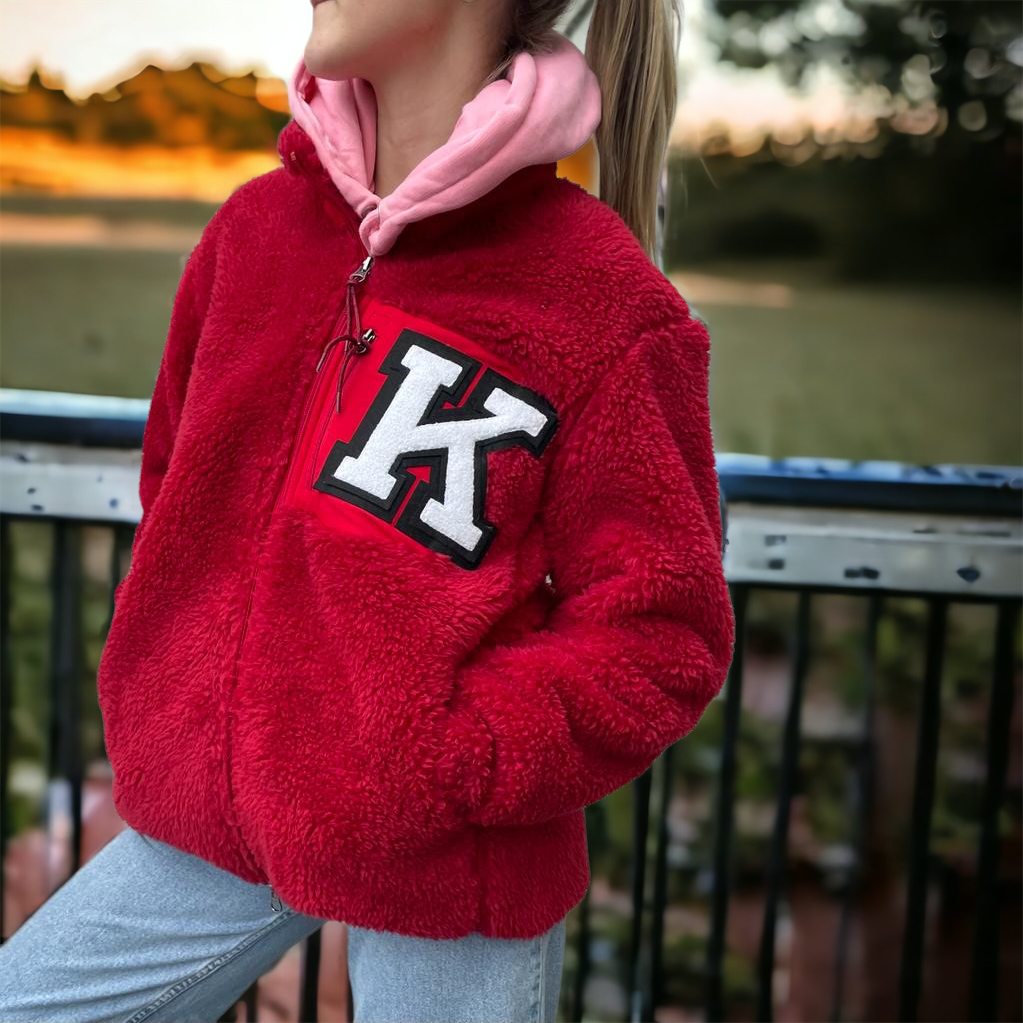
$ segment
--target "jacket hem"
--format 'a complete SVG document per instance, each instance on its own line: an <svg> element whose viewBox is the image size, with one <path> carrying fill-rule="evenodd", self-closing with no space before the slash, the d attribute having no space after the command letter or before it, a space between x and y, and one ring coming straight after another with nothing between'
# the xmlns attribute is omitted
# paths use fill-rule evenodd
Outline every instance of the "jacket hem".
<svg viewBox="0 0 1023 1023"><path fill-rule="evenodd" d="M521 827L471 827L453 839L444 852L425 857L404 857L400 862L332 864L331 877L269 871L274 889L287 905L309 916L373 930L434 939L457 939L476 932L487 938L530 939L541 935L565 917L585 896L590 879L583 810L540 823Z"/></svg>

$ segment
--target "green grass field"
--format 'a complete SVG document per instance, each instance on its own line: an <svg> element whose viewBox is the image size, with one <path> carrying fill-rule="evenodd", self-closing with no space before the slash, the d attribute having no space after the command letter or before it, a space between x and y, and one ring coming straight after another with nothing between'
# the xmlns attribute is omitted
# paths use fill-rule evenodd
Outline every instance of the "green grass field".
<svg viewBox="0 0 1023 1023"><path fill-rule="evenodd" d="M1003 291L961 287L892 286L832 281L796 264L699 266L699 274L713 273L742 283L778 282L791 288L791 305L785 309L692 302L707 324L712 339L711 406L716 450L749 452L777 457L801 456L1011 465L1023 465L1023 350L1019 296ZM671 274L685 296L686 270Z"/></svg>
<svg viewBox="0 0 1023 1023"><path fill-rule="evenodd" d="M818 261L670 265L670 275L709 327L712 339L711 406L716 450L783 456L794 455L1016 465L1023 463L1023 350L1018 292L970 287L844 283L829 275ZM152 392L184 253L180 239L198 235L215 207L196 203L89 202L82 200L6 199L2 209L42 225L86 214L112 225L145 222L150 247L122 248L115 235L96 245L7 241L0 249L0 382L1 386L144 397ZM757 283L777 284L785 299L774 307L761 301Z"/></svg>

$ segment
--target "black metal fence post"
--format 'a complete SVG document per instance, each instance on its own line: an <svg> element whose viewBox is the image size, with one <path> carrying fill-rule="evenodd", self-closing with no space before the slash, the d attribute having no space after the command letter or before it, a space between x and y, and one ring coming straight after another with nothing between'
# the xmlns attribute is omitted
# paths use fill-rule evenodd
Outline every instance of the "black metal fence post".
<svg viewBox="0 0 1023 1023"><path fill-rule="evenodd" d="M926 904L930 870L930 831L935 785L941 705L941 686L948 605L947 597L934 597L929 603L925 673L918 724L917 753L910 839L907 906L899 986L899 1019L905 1023L916 1021L923 966Z"/></svg>
<svg viewBox="0 0 1023 1023"><path fill-rule="evenodd" d="M810 591L803 590L799 593L792 683L783 735L783 745L777 809L768 859L765 910L760 950L757 1013L758 1020L768 1023L773 1019L773 982L776 928L779 902L783 892L792 796L799 783L800 722L806 672L809 660L811 613Z"/></svg>
<svg viewBox="0 0 1023 1023"><path fill-rule="evenodd" d="M999 856L999 816L1004 798L1006 770L1008 761L1010 731L1014 700L1013 657L1015 647L1014 638L1021 605L1013 601L1000 601L997 606L993 680L989 709L987 745L987 770L981 813L981 832L978 854L976 906L974 927L970 1000L970 1016L972 1023L982 1023L997 1019L999 963L999 905L997 897L997 879Z"/></svg>
<svg viewBox="0 0 1023 1023"><path fill-rule="evenodd" d="M734 796L736 772L736 753L740 727L742 696L744 635L749 592L748 587L739 585L730 587L736 622L736 647L726 682L725 697L724 734L721 752L720 775L715 806L715 828L713 882L710 928L706 952L706 1018L709 1023L716 1023L724 1018L723 968L726 945L727 915L731 884L731 866L734 835Z"/></svg>

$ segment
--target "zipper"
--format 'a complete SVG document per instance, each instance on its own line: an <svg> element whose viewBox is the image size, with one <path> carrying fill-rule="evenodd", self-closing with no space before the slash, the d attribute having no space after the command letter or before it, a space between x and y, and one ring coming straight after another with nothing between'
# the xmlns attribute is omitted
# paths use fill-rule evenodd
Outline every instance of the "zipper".
<svg viewBox="0 0 1023 1023"><path fill-rule="evenodd" d="M343 315L350 318L353 300L357 304L354 294L354 288L365 281L372 266L373 257L368 255L358 267L350 273L346 286L345 310L333 324L330 337L323 347L314 372L314 379L307 391L300 423L289 450L288 465L284 480L276 494L267 524L264 528L263 540L281 500L289 485L294 470L296 446L305 429L320 370L331 347L343 339L347 346L351 340L350 323L346 321L346 330L341 334L335 333ZM241 635L236 652L232 688L237 684L238 666L246 637L256 582L258 577L258 563L261 553L257 557L257 566L253 573L248 592ZM228 801L232 818L234 811L230 757L230 726L227 726L225 738L225 753ZM257 873L261 873L250 848L242 835L240 825L235 818L233 822L241 846L251 868ZM339 377L337 393L339 402L342 381Z"/></svg>
<svg viewBox="0 0 1023 1023"><path fill-rule="evenodd" d="M344 341L347 355L351 352L358 354L365 352L375 335L371 328L362 331L355 288L364 283L374 263L374 257L366 252L365 259L350 273L346 282L345 307L332 326L331 336L322 348L314 372L314 379L306 394L299 429L292 439L285 478L275 497L263 534L247 596L240 639L236 651L231 684L232 690L237 683L239 662L247 633L263 545L275 512L293 474L295 449L298 441L305 429L319 373L330 350L337 342ZM226 722L224 744L228 819L237 836L239 848L255 874L266 877L241 831L240 824L235 815L231 760L231 727L227 709L225 711ZM334 407L339 408L344 377L339 374ZM272 909L279 911L281 907L279 898L271 886L270 903ZM356 229L352 227L346 213L346 221L365 253L365 247ZM336 331L343 315L345 319L345 330L339 336ZM353 318L358 333L354 335L352 329ZM294 162L298 158L293 150L290 155ZM229 703L229 692L225 700Z"/></svg>
<svg viewBox="0 0 1023 1023"><path fill-rule="evenodd" d="M371 269L373 257L369 257L349 277L347 288L346 317L346 328L344 333L327 344L322 353L316 372L324 365L333 370L337 350L336 341L345 340L343 359L337 377L337 385L335 391L334 414L340 414L342 389L347 376L352 357L367 353L377 334L372 327L363 329L354 290L356 285L363 282ZM317 455L331 417L327 414L322 419L311 454L308 484L312 487L317 474ZM322 411L317 402L316 415L318 419L322 416ZM354 331L349 325L354 321Z"/></svg>
<svg viewBox="0 0 1023 1023"><path fill-rule="evenodd" d="M270 888L270 908L275 912L279 912L283 910L283 905L279 897L272 886Z"/></svg>
<svg viewBox="0 0 1023 1023"><path fill-rule="evenodd" d="M318 453L331 416L324 415L324 403L322 399L313 407L314 421L318 421L322 418L315 442L310 452L308 474L306 485L310 487L314 485L318 472ZM335 346L326 362L327 371L332 371L334 367L334 356L339 347ZM323 355L326 359L326 350Z"/></svg>
<svg viewBox="0 0 1023 1023"><path fill-rule="evenodd" d="M338 377L335 405L335 412L340 413L341 394L346 375L346 371L351 355L361 355L367 352L377 333L371 328L362 329L355 287L364 282L372 267L374 260L374 256L368 255L362 264L350 274L346 287L346 328L343 337L345 341L344 357ZM321 354L321 365L324 358Z"/></svg>
<svg viewBox="0 0 1023 1023"><path fill-rule="evenodd" d="M364 283L373 265L374 257L367 255L363 262L349 274L346 284L344 309L333 325L330 337L322 348L314 372L314 378L307 392L299 427L294 437L284 481L276 496L271 515L275 512L284 495L289 488L295 469L295 455L298 442L305 432L315 401L321 369L329 362L328 357L335 345L344 342L345 359L338 377L335 401L335 412L339 412L346 367L350 354L365 354L377 333L371 328L362 329L355 288ZM323 434L323 427L317 440L317 448ZM344 329L337 333L344 318ZM351 329L354 321L355 329Z"/></svg>
<svg viewBox="0 0 1023 1023"><path fill-rule="evenodd" d="M333 184L326 191L328 199L341 207L346 225L365 255L362 263L351 272L346 283L345 304L342 314L345 318L345 328L342 334L330 337L322 349L314 373L314 380L307 394L302 416L295 442L304 434L314 402L320 372L336 344L344 340L344 357L338 375L335 402L335 414L340 412L341 396L351 356L365 354L376 335L374 328L362 328L355 288L364 283L377 258L368 253L356 226L352 221L350 208L340 198ZM289 488L294 470L294 444L284 482L276 497L271 515L275 512L283 495ZM330 417L326 417L318 433L310 462L315 467L317 454ZM296 150L290 150L289 157L303 173L308 173ZM311 467L309 485L315 481L315 469ZM340 315L331 333L335 334L341 319Z"/></svg>

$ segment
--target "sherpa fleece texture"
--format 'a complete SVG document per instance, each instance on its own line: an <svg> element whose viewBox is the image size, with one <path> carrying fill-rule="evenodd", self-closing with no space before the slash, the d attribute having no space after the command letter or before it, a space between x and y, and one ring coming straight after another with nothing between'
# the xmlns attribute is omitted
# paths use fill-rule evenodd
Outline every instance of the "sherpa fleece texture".
<svg viewBox="0 0 1023 1023"><path fill-rule="evenodd" d="M345 285L365 257L355 212L342 200L303 129L291 120L278 139L283 166L243 184L217 211L187 262L177 294L143 443L140 521L97 678L117 808L127 824L248 880L273 886L286 904L311 915L413 936L529 938L554 925L582 898L590 881L583 809L643 773L666 747L689 733L725 679L734 644L734 619L723 571L719 495L708 407L709 333L612 209L545 163L524 167L473 202L409 224L360 285ZM373 341L354 362L334 412L343 343L331 345L350 294Z"/></svg>

